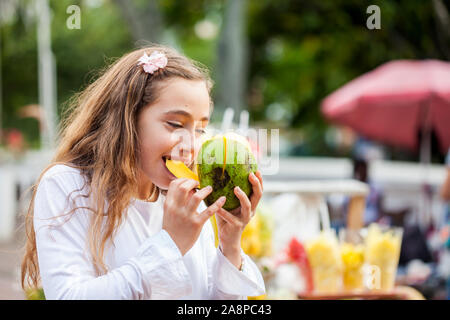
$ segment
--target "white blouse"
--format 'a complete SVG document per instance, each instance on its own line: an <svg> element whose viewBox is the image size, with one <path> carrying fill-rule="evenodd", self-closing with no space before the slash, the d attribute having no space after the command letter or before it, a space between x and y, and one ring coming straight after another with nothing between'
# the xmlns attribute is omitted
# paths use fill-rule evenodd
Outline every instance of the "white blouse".
<svg viewBox="0 0 450 320"><path fill-rule="evenodd" d="M62 215L74 208L73 202L79 207L92 207L88 197L79 196L88 194L89 189L78 169L63 165L55 165L46 172L37 189L34 211L34 225L40 274L46 299L244 299L248 296L257 296L265 293L265 286L260 271L251 259L240 249L244 262L243 270L239 271L215 246L214 233L210 221L206 222L197 241L191 249L183 256L169 234L162 228L164 195L160 195L156 203L133 199L125 213L125 217L114 238L113 245L107 245L104 261L108 268L108 272L100 277L95 274L86 242L92 211L78 207L72 215ZM206 208L203 203L197 210Z"/></svg>

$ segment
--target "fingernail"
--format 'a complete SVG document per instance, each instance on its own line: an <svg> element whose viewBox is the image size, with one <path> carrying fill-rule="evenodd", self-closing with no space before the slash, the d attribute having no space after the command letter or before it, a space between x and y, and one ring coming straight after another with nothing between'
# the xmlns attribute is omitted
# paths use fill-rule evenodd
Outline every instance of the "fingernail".
<svg viewBox="0 0 450 320"><path fill-rule="evenodd" d="M236 186L235 189L236 190L239 192L243 192L242 191L239 186Z"/></svg>
<svg viewBox="0 0 450 320"><path fill-rule="evenodd" d="M219 198L219 203L221 204L225 202L226 198L227 197L223 196Z"/></svg>
<svg viewBox="0 0 450 320"><path fill-rule="evenodd" d="M208 185L209 186L205 187L206 190L211 191L212 190L212 186Z"/></svg>

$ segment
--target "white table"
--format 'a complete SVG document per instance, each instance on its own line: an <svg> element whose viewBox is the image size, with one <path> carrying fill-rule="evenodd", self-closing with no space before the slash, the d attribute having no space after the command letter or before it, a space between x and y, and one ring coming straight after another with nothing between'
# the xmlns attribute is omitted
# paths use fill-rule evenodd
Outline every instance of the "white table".
<svg viewBox="0 0 450 320"><path fill-rule="evenodd" d="M292 193L297 194L303 203L307 203L308 207L311 212L315 211L319 214L323 229L328 229L330 226L328 209L325 197L328 195L337 194L346 195L351 198L347 216L347 227L356 229L363 227L363 217L366 197L369 192L369 186L361 181L350 179L341 179L337 180L319 180L297 181L264 181L264 195L273 195L287 193Z"/></svg>

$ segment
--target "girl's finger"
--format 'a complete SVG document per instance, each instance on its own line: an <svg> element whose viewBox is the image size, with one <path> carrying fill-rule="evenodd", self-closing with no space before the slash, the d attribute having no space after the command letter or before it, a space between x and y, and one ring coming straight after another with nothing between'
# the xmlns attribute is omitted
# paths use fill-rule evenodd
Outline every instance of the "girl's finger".
<svg viewBox="0 0 450 320"><path fill-rule="evenodd" d="M251 173L249 176L249 180L252 185L252 187L253 191L250 199L251 205L251 211L255 211L258 204L262 196L263 191L261 181L255 174Z"/></svg>
<svg viewBox="0 0 450 320"><path fill-rule="evenodd" d="M187 202L191 195L193 195L195 191L194 190L199 184L199 182L195 180L191 179L185 179L187 180L178 185L178 195L177 195L179 202L180 200L183 204L187 204Z"/></svg>
<svg viewBox="0 0 450 320"><path fill-rule="evenodd" d="M200 204L212 191L213 190L211 186L207 186L207 187L201 189L193 194L188 201L187 208L190 212L191 212L197 209Z"/></svg>
<svg viewBox="0 0 450 320"><path fill-rule="evenodd" d="M259 179L255 173L250 173L249 176L249 180L252 185L253 189L253 193L258 193L262 195L263 189L262 181L260 178Z"/></svg>
<svg viewBox="0 0 450 320"><path fill-rule="evenodd" d="M259 179L261 186L261 190L263 191L264 189L263 184L263 180L261 172L258 169L255 173L256 177Z"/></svg>
<svg viewBox="0 0 450 320"><path fill-rule="evenodd" d="M169 187L167 191L166 199L170 201L174 200L177 198L176 196L179 185L188 180L185 178L180 178L178 179L172 180L169 185Z"/></svg>
<svg viewBox="0 0 450 320"><path fill-rule="evenodd" d="M215 202L206 209L203 211L198 215L200 223L203 224L213 215L222 208L223 205L225 204L226 198L225 196L222 196Z"/></svg>
<svg viewBox="0 0 450 320"><path fill-rule="evenodd" d="M176 208L180 205L178 205L179 201L178 192L179 185L184 182L188 180L184 178L180 178L178 179L172 180L169 185L166 195L166 200L165 198L164 207L166 213L169 208ZM173 212L173 209L168 211Z"/></svg>
<svg viewBox="0 0 450 320"><path fill-rule="evenodd" d="M226 210L222 208L221 208L215 213L221 218L232 225L238 226L242 225L242 223L240 219L236 216Z"/></svg>
<svg viewBox="0 0 450 320"><path fill-rule="evenodd" d="M241 215L243 220L245 221L249 221L250 219L251 211L251 207L252 205L249 199L245 193L238 187L234 187L234 192L236 196L240 201L241 207Z"/></svg>

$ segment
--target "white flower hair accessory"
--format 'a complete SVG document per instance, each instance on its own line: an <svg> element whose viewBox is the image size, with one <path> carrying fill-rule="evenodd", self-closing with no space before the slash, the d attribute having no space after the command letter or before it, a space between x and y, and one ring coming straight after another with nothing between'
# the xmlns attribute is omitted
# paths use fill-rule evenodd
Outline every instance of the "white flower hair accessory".
<svg viewBox="0 0 450 320"><path fill-rule="evenodd" d="M154 51L149 57L145 52L139 60L138 65L143 65L143 68L145 72L152 74L159 69L166 67L168 60L165 54L158 51Z"/></svg>

